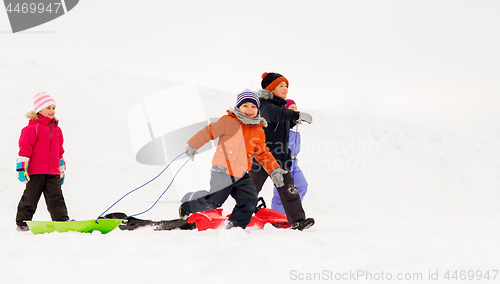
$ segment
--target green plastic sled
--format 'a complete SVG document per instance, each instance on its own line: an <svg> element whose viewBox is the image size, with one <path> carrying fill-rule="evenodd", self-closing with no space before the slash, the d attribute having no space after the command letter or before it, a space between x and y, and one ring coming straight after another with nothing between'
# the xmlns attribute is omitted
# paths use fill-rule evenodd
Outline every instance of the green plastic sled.
<svg viewBox="0 0 500 284"><path fill-rule="evenodd" d="M30 229L33 234L39 234L55 232L63 232L74 231L84 233L91 233L94 231L99 231L103 234L109 233L115 229L124 220L120 219L92 219L94 220L71 221L66 222L50 221L26 221Z"/></svg>

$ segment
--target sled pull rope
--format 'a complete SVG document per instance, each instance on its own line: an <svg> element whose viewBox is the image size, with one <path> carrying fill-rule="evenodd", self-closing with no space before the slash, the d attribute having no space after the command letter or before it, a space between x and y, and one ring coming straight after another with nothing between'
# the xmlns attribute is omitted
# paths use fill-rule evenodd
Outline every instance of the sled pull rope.
<svg viewBox="0 0 500 284"><path fill-rule="evenodd" d="M18 180L16 178L14 181L5 187L1 190L0 189L0 193L4 191L4 190L8 188L12 185Z"/></svg>
<svg viewBox="0 0 500 284"><path fill-rule="evenodd" d="M158 175L144 184L134 189L127 193L119 199L103 212L97 219L101 218L105 213L106 213L113 207L127 196L132 193L143 187L147 185L158 178L159 176L163 174L168 167L176 160L183 155L187 153L185 152L183 152L171 161ZM186 163L181 167L182 168ZM177 175L177 174L179 171L175 174ZM162 193L165 193L166 189L165 191ZM129 215L127 218L130 217ZM186 160L189 161L189 160L190 159Z"/></svg>
<svg viewBox="0 0 500 284"><path fill-rule="evenodd" d="M131 217L140 215L145 213L151 210L159 201L170 187L175 179L177 175L184 166L188 163L190 159L187 159L185 163L179 168L168 186L162 193L154 203L151 207L144 211L139 213L127 216L125 219L127 219Z"/></svg>
<svg viewBox="0 0 500 284"><path fill-rule="evenodd" d="M295 137L295 141L294 148L296 149L293 149L294 156L293 160L296 160L298 154L297 153L297 149L298 135L300 135L300 131L299 126L301 124L297 124L296 127L297 131ZM291 164L293 164L291 171L292 178L294 178L296 166L297 162L295 161L296 162Z"/></svg>

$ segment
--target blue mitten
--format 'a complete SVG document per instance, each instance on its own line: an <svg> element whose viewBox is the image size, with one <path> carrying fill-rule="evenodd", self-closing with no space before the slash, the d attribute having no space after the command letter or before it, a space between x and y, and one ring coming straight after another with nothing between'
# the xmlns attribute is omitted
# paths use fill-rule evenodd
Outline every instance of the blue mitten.
<svg viewBox="0 0 500 284"><path fill-rule="evenodd" d="M64 158L60 160L60 173L61 185L65 184L64 183L65 178L65 174L66 166Z"/></svg>
<svg viewBox="0 0 500 284"><path fill-rule="evenodd" d="M17 158L16 166L16 170L18 173L18 179L23 183L28 183L30 179L28 174L28 170L29 158L21 156Z"/></svg>

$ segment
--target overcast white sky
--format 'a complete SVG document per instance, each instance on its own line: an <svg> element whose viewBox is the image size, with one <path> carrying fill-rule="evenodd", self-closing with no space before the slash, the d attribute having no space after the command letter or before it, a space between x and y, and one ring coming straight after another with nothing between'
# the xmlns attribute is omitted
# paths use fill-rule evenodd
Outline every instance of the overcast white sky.
<svg viewBox="0 0 500 284"><path fill-rule="evenodd" d="M6 12L0 11L0 54L8 57L56 61L78 66L101 68L180 81L193 81L199 84L235 92L247 87L259 88L261 72L270 71L282 73L290 80L289 97L295 99L302 110L327 109L340 115L394 118L415 123L440 125L447 128L500 138L500 20L500 1L300 1L230 1L84 0L65 16L22 33L12 34Z"/></svg>

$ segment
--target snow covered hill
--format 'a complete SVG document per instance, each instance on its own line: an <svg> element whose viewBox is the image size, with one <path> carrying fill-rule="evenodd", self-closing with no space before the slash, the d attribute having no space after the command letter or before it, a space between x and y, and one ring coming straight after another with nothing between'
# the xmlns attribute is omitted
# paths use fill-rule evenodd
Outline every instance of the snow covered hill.
<svg viewBox="0 0 500 284"><path fill-rule="evenodd" d="M427 280L429 271L500 269L500 227L498 223L500 196L500 141L457 133L436 127L431 129L387 119L343 117L315 109L301 109L313 115L315 123L301 126L303 149L298 159L309 183L309 191L304 201L305 212L318 223L306 233L267 227L263 230L236 230L155 232L147 229L127 232L117 230L107 235L85 235L76 233L37 235L16 232L14 222L16 207L24 187L17 181L14 167L20 130L27 122L23 115L32 108L31 96L41 91L48 91L57 101L57 116L65 136L67 178L63 189L71 218L94 219L122 195L156 176L163 167L142 165L135 161L127 120L128 113L132 106L154 93L180 83L166 79L140 77L108 71L77 68L60 63L15 59L0 55L1 140L0 145L0 283L32 283L36 277L38 283L66 283L69 276L73 283L162 283L177 281L233 283L253 283L259 280L265 283L281 283L298 279L308 273L363 271L375 273L423 273L423 280ZM110 210L137 213L149 207L169 183L171 176L167 174ZM234 102L234 93L198 86L208 116L220 117ZM172 189L144 218L167 219L176 217L180 196ZM34 219L49 220L43 200ZM57 278L38 277L49 269L57 272ZM186 102L185 115L189 115L190 98L178 97ZM263 194L269 200L271 195L269 182ZM193 175L208 175L208 170ZM224 206L227 213L232 204ZM165 113L172 111L165 105Z"/></svg>

